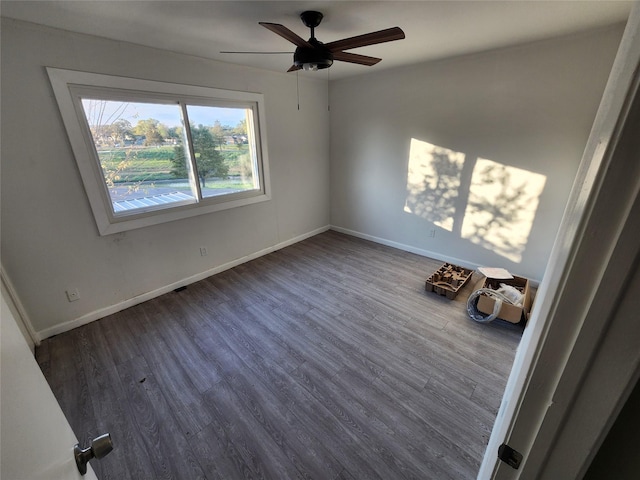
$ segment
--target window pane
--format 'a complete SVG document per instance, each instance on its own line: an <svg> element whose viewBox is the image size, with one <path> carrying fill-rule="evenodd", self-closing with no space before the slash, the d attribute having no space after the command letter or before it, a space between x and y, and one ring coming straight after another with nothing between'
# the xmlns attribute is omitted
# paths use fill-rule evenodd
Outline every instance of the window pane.
<svg viewBox="0 0 640 480"><path fill-rule="evenodd" d="M253 154L254 149L250 143L250 133L247 128L248 116L252 114L251 109L187 105L187 112L189 119L192 140L201 191L204 198L258 189L259 185Z"/></svg>
<svg viewBox="0 0 640 480"><path fill-rule="evenodd" d="M174 206L178 203L193 203L195 198L190 184L187 157L184 146L181 109L179 105L133 102L83 98L82 104L100 162L102 173L111 199L114 215L120 215Z"/></svg>

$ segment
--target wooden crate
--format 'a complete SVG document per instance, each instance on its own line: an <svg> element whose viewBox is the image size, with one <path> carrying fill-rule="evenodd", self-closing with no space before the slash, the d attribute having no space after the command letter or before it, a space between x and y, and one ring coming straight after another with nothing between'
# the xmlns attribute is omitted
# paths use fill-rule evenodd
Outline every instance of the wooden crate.
<svg viewBox="0 0 640 480"><path fill-rule="evenodd" d="M460 289L468 282L471 277L473 270L468 269L448 263L444 263L437 271L427 278L425 285L426 291L434 291L440 295L444 295L449 299L455 299Z"/></svg>

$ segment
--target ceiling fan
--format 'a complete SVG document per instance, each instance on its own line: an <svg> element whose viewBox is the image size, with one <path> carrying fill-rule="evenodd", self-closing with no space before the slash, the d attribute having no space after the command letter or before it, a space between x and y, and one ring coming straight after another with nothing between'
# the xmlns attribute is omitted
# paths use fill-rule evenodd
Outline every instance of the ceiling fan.
<svg viewBox="0 0 640 480"><path fill-rule="evenodd" d="M288 28L280 24L261 22L259 24L294 44L296 48L294 54L294 61L288 72L300 70L316 70L329 68L333 64L334 60L369 66L377 64L382 59L374 57L346 52L344 51L360 47L398 40L405 38L405 34L399 27L395 27L339 40L324 44L315 38L315 29L320 23L323 18L323 14L316 11L306 11L299 15L304 25L310 28L311 32L310 40L306 41ZM290 53L288 52L220 52L224 53Z"/></svg>

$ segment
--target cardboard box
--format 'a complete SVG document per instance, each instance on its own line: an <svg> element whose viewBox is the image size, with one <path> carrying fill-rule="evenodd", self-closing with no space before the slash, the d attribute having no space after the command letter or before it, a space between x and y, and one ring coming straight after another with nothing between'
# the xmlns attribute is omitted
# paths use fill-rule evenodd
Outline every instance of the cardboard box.
<svg viewBox="0 0 640 480"><path fill-rule="evenodd" d="M452 300L455 299L459 291L470 279L473 271L453 264L445 263L425 281L425 289L429 292L433 291Z"/></svg>
<svg viewBox="0 0 640 480"><path fill-rule="evenodd" d="M525 295L522 307L503 303L497 317L512 323L519 323L522 319L527 320L531 307L531 294L529 281L527 278L514 276L514 279L495 279L484 277L475 285L474 291L484 288L490 288L497 291L501 283L513 286ZM494 298L484 295L479 295L477 306L478 311L488 315L493 313L495 302Z"/></svg>

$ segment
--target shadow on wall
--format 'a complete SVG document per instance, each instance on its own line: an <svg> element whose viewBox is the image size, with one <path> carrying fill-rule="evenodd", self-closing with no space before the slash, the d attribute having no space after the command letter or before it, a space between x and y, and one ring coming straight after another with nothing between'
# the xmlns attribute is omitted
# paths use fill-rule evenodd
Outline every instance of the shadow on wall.
<svg viewBox="0 0 640 480"><path fill-rule="evenodd" d="M474 155L455 151L413 138L411 142L408 166L407 193L404 211L427 220L457 236L516 263L520 263L526 246L546 180L544 175L506 165Z"/></svg>

